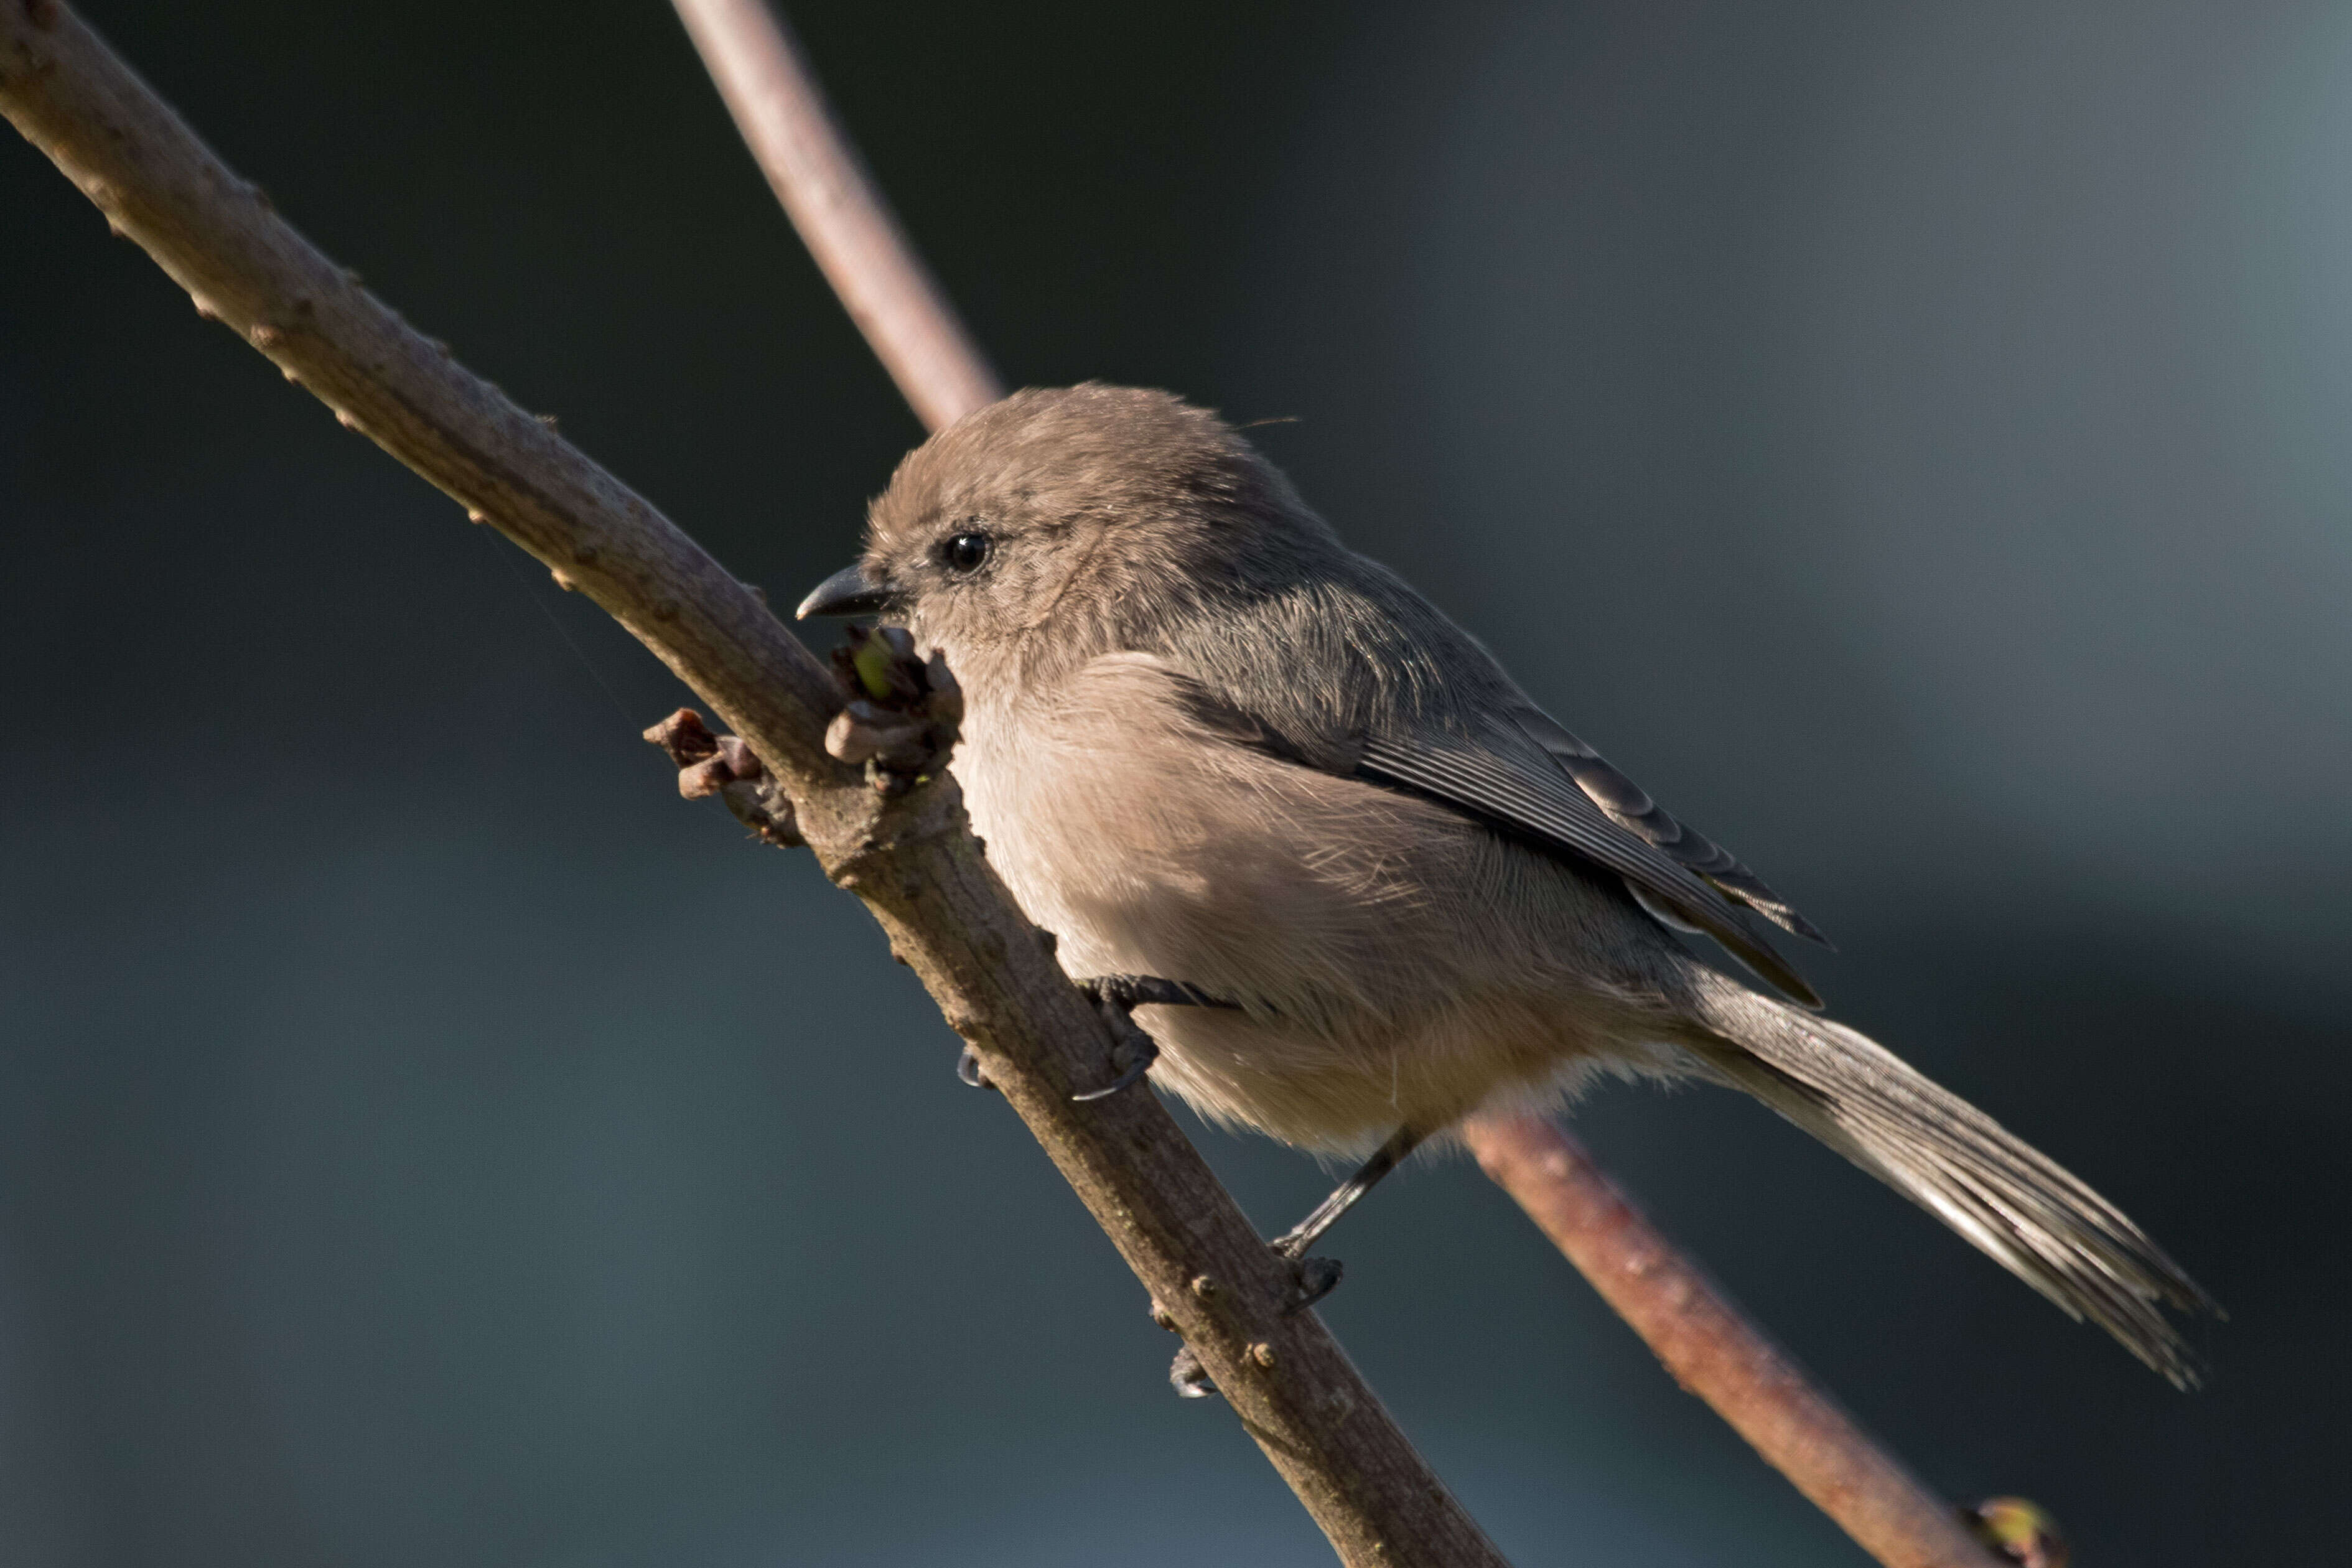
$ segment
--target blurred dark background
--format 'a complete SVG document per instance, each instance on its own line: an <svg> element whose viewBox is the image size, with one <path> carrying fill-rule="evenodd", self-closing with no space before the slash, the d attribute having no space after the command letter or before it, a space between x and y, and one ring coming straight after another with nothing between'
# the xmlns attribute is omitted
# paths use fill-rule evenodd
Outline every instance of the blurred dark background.
<svg viewBox="0 0 2352 1568"><path fill-rule="evenodd" d="M2072 1526L2084 1566L2320 1562L2344 1552L2352 975L2352 10L2326 4L2208 3L966 5L803 3L792 8L850 127L1009 378L1164 384L1249 420L1343 531L1476 627L1564 721L1792 895L1843 947L1814 970L1840 1012L1993 1110L2125 1204L2227 1303L2207 1391L2182 1397L1841 1162L1733 1096L1609 1089L1580 1111L1581 1132L1764 1321L1949 1496L2024 1491ZM1318 1564L1326 1549L1222 1405L1175 1402L1140 1292L1004 1107L953 1081L954 1041L863 915L798 856L753 849L717 808L684 806L638 731L684 696L641 650L213 326L32 151L0 142L0 1559L16 1565ZM864 502L918 431L800 251L660 0L89 2L92 21L324 247L786 603L852 552ZM1860 1554L1667 1378L1499 1195L1460 1163L1409 1173L1339 1233L1351 1277L1328 1315L1411 1431L1519 1564L1860 1563ZM1206 1151L1269 1230L1320 1195L1324 1173L1273 1145L1202 1132Z"/></svg>

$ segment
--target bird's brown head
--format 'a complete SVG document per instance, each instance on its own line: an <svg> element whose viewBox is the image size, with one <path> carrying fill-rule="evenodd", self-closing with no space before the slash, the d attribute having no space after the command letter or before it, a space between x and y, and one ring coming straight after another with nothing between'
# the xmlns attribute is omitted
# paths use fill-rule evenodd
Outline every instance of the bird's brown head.
<svg viewBox="0 0 2352 1568"><path fill-rule="evenodd" d="M801 605L801 615L878 613L903 623L951 658L1040 638L1079 655L1116 643L1134 617L1163 616L1265 575L1265 563L1330 546L1329 531L1301 504L1287 481L1231 426L1167 393L1089 384L1069 388L1024 390L966 416L908 454L869 511L866 550L859 563L825 583Z"/></svg>

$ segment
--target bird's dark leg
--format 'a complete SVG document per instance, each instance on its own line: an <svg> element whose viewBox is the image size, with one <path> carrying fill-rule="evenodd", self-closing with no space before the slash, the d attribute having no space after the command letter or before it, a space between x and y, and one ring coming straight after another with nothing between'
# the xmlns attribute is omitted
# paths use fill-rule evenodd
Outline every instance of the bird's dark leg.
<svg viewBox="0 0 2352 1568"><path fill-rule="evenodd" d="M1300 1294L1286 1310L1294 1312L1328 1296L1339 1284L1344 1267L1336 1259L1306 1257L1307 1251L1346 1213L1411 1153L1425 1134L1408 1126L1396 1131L1360 1167L1297 1226L1270 1244L1276 1253L1295 1264Z"/></svg>
<svg viewBox="0 0 2352 1568"><path fill-rule="evenodd" d="M1158 1044L1132 1021L1132 1008L1140 1005L1190 1005L1233 1008L1239 1004L1209 995L1194 986L1150 976L1113 974L1076 982L1109 1025L1115 1040L1111 1062L1120 1074L1108 1087L1072 1095L1075 1101L1088 1102L1106 1099L1142 1080L1159 1057Z"/></svg>

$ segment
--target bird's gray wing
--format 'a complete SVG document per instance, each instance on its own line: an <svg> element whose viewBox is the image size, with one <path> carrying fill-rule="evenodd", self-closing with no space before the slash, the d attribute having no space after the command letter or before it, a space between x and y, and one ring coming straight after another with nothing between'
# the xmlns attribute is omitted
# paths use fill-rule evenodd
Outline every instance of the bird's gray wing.
<svg viewBox="0 0 2352 1568"><path fill-rule="evenodd" d="M1704 931L1778 988L1811 1006L1822 1005L1811 986L1772 947L1749 910L1796 934L1822 942L1820 933L1734 856L1664 813L1626 776L1539 710L1522 702L1462 730L1433 726L1366 737L1355 771L1360 775L1434 797L1542 847L1595 863L1621 876L1643 906L1667 922Z"/></svg>
<svg viewBox="0 0 2352 1568"><path fill-rule="evenodd" d="M1200 721L1234 742L1273 752L1292 763L1412 790L1543 850L1617 874L1650 913L1665 923L1708 934L1771 984L1811 1007L1822 1005L1816 992L1772 947L1755 914L1816 942L1821 934L1735 857L1673 818L1590 747L1514 692L1474 718L1372 721L1334 728L1259 716L1270 704L1234 693L1232 681L1210 682L1154 658L1133 654L1166 672ZM1286 649L1292 667L1307 662L1296 639Z"/></svg>
<svg viewBox="0 0 2352 1568"><path fill-rule="evenodd" d="M1510 717L1616 826L1649 844L1733 900L1749 908L1786 931L1828 947L1822 932L1727 849L1667 814L1630 778L1601 758L1591 747L1533 706L1523 706Z"/></svg>

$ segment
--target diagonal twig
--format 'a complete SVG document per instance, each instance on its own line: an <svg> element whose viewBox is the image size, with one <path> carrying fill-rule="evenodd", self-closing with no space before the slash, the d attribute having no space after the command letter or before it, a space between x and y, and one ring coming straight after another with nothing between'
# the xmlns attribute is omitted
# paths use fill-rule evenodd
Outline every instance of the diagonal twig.
<svg viewBox="0 0 2352 1568"><path fill-rule="evenodd" d="M798 42L772 18L761 0L682 0L676 7L753 155L835 291L926 427L935 429L1003 395L997 378L957 317L836 121Z"/></svg>
<svg viewBox="0 0 2352 1568"><path fill-rule="evenodd" d="M1958 1513L1927 1489L1740 1310L1699 1265L1658 1230L1575 1140L1541 1117L1521 1114L1475 1118L1465 1128L1465 1140L1487 1177L1503 1188L1646 1343L1680 1386L1700 1396L1766 1459L1874 1557L1890 1568L1987 1564L1987 1552L1964 1527Z"/></svg>
<svg viewBox="0 0 2352 1568"><path fill-rule="evenodd" d="M0 0L0 110L193 298L358 430L548 565L562 585L587 594L641 639L726 720L792 798L795 825L835 881L858 894L1105 1231L1348 1564L1500 1568L1504 1560L1421 1459L1314 1313L1286 1314L1292 1281L1154 1096L1136 1091L1081 1106L1071 1096L1108 1078L1112 1037L991 872L971 835L951 775L907 793L883 793L825 752L824 731L841 701L826 671L750 591L645 500L404 322L278 216L259 190L233 173L72 11L57 0ZM1035 1348L1011 1342L993 1349L1015 1363Z"/></svg>
<svg viewBox="0 0 2352 1568"><path fill-rule="evenodd" d="M1982 1568L1990 1559L1951 1507L1935 1496L1786 1356L1696 1264L1646 1221L1577 1143L1538 1117L1475 1118L1463 1131L1484 1172L1504 1188L1649 1345L1681 1385L1703 1398L1773 1466L1887 1568ZM946 299L911 248L830 110L796 38L762 0L672 0L768 179L910 405L933 429L1003 394ZM878 236L898 247L877 257Z"/></svg>

